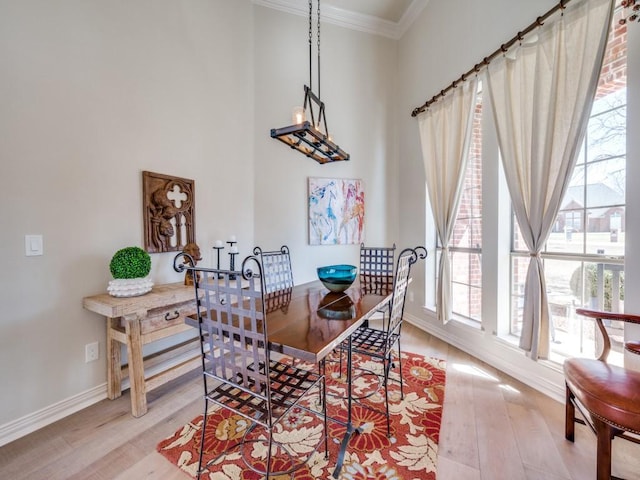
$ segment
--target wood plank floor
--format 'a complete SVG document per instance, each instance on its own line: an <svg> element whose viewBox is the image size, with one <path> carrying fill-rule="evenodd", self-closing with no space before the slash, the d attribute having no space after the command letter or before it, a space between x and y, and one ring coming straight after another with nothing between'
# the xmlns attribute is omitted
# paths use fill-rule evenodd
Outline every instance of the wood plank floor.
<svg viewBox="0 0 640 480"><path fill-rule="evenodd" d="M564 406L504 374L408 324L403 333L403 349L447 360L447 377L438 462L438 480L586 480L595 478L595 437L585 426L576 425L576 443L564 440ZM106 400L0 448L0 479L15 480L99 479L138 480L145 479L184 480L189 478L155 451L156 443L202 412L200 375L194 371L148 394L149 412L139 419L131 418L128 392L115 401ZM640 480L640 446L617 439L614 443L613 474L630 480Z"/></svg>

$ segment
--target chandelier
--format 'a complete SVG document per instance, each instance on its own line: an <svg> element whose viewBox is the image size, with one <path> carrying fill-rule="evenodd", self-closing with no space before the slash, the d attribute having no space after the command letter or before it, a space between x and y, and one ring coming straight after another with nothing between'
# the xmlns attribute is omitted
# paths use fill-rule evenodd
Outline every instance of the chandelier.
<svg viewBox="0 0 640 480"><path fill-rule="evenodd" d="M349 160L350 156L332 141L328 131L325 113L325 106L320 97L320 0L317 0L317 61L318 95L313 92L312 86L312 0L309 1L309 86L304 85L304 100L303 107L295 108L293 114L293 124L282 128L271 129L271 137L279 140L287 145L322 164L336 161Z"/></svg>

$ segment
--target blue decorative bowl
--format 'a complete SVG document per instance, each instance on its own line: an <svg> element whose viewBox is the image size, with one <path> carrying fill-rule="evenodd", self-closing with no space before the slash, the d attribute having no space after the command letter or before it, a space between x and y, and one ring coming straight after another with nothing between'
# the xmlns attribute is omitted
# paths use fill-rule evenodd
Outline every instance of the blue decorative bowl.
<svg viewBox="0 0 640 480"><path fill-rule="evenodd" d="M318 277L326 288L333 292L343 292L351 286L357 275L357 267L350 265L329 265L331 266L317 267L317 273Z"/></svg>

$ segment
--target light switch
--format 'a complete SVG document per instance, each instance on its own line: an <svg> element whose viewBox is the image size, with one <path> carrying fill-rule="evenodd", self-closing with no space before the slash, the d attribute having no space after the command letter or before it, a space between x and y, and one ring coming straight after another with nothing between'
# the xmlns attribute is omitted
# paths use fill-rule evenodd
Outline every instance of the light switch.
<svg viewBox="0 0 640 480"><path fill-rule="evenodd" d="M25 256L38 256L43 255L43 235L25 235Z"/></svg>

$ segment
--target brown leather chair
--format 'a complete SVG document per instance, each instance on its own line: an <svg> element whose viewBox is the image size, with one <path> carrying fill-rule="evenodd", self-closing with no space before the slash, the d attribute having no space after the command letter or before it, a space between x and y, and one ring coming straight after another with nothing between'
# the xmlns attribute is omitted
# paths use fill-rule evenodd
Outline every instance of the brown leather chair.
<svg viewBox="0 0 640 480"><path fill-rule="evenodd" d="M603 350L598 359L572 358L565 361L564 370L566 387L565 436L567 440L574 441L575 422L588 424L597 436L597 480L611 480L611 450L613 437L619 437L639 443L638 439L628 434L628 432L640 435L640 372L605 363L611 347L610 339L602 320L612 320L640 324L640 316L627 314L595 311L583 309L577 309L578 314L594 319L603 338ZM624 346L630 352L640 354L640 342L630 342ZM576 407L581 413L584 421L574 416Z"/></svg>

